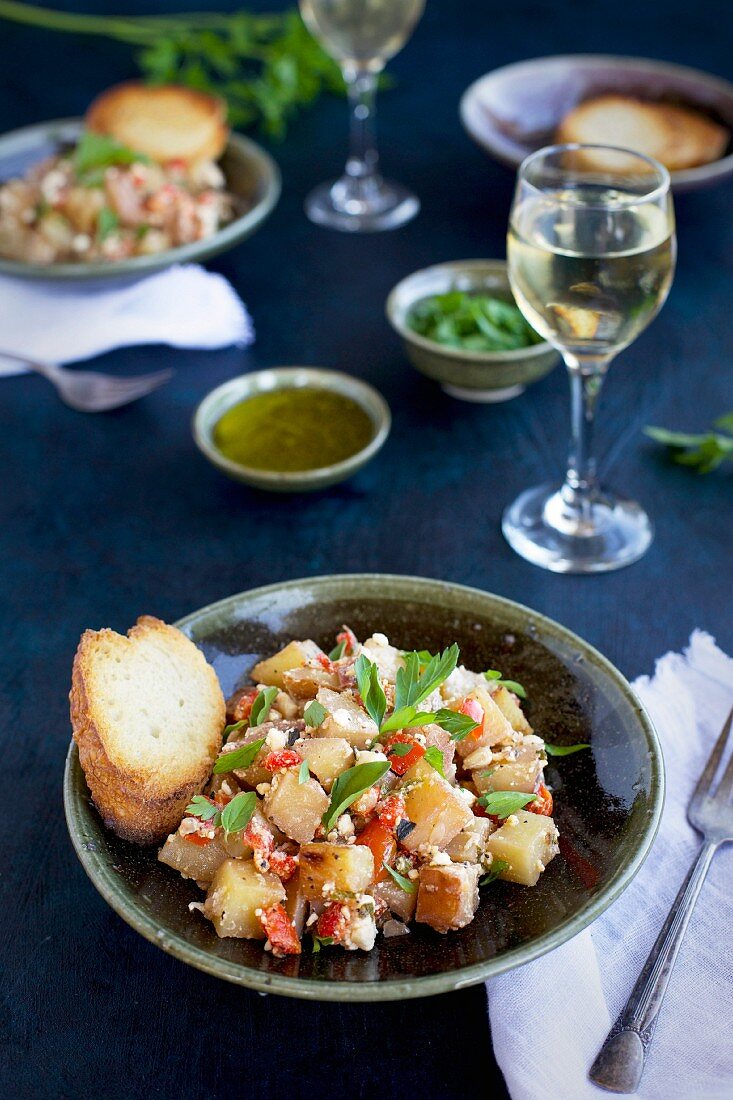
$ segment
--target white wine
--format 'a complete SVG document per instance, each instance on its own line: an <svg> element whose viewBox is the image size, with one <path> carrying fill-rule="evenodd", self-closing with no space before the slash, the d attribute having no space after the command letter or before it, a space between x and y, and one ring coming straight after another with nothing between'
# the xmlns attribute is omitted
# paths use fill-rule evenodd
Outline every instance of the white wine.
<svg viewBox="0 0 733 1100"><path fill-rule="evenodd" d="M508 238L508 263L513 292L525 317L542 336L580 360L613 355L633 341L657 313L669 293L675 261L674 221L670 210L606 188L581 187L524 197L514 208Z"/></svg>
<svg viewBox="0 0 733 1100"><path fill-rule="evenodd" d="M312 34L319 40L327 52L343 66L357 70L380 71L386 62L402 48L422 13L425 0L301 0L300 7L303 18Z"/></svg>

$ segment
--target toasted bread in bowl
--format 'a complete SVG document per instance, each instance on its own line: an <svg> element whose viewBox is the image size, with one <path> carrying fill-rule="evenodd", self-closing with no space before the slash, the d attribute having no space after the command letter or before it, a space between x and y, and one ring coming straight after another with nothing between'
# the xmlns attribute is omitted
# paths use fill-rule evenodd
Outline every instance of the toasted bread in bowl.
<svg viewBox="0 0 733 1100"><path fill-rule="evenodd" d="M220 748L225 720L225 702L216 674L197 647L180 631L151 616L141 616L126 637L108 629L83 633L74 660L70 698L73 735L92 798L106 825L122 838L143 845L156 844L176 828L191 797L203 788Z"/></svg>
<svg viewBox="0 0 733 1100"><path fill-rule="evenodd" d="M217 160L224 150L229 132L226 123L226 107L223 100L189 88L174 85L148 86L139 82L127 82L108 89L93 101L85 115L85 125L91 131L111 136L123 144L159 162L181 160L189 164L204 160Z"/></svg>
<svg viewBox="0 0 733 1100"><path fill-rule="evenodd" d="M628 96L609 94L587 100L569 112L558 126L555 137L559 143L584 143L610 145L631 149L655 158L671 171L678 171L709 163L723 156L730 137L729 131L694 109L669 104L645 102ZM608 164L603 153L593 150L584 150L579 154L583 167L592 170L618 166Z"/></svg>

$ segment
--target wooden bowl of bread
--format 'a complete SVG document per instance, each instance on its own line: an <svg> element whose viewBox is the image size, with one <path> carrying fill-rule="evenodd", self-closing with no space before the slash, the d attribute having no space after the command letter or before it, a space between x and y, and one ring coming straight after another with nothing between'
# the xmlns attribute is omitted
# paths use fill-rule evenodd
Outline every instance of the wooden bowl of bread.
<svg viewBox="0 0 733 1100"><path fill-rule="evenodd" d="M673 189L678 192L707 186L733 175L733 84L693 69L658 61L597 55L570 55L529 60L497 69L472 84L461 99L461 119L470 136L493 157L516 168L527 155L543 145L573 143L626 147L657 159L670 171ZM603 169L589 151L585 167Z"/></svg>

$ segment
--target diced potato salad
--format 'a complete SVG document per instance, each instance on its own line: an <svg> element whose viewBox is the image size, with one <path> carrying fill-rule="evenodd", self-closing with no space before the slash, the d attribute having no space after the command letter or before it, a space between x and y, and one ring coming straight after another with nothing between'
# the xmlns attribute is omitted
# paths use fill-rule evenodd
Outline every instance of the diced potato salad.
<svg viewBox="0 0 733 1100"><path fill-rule="evenodd" d="M299 954L306 936L313 952L332 947L371 950L380 929L388 936L407 933L412 919L445 934L467 926L478 910L480 889L497 878L532 887L558 851L558 832L552 817L552 796L543 781L545 743L533 732L521 706L522 687L492 670L479 674L460 665L457 645L439 654L399 650L378 632L361 644L346 626L329 655L311 640L295 641L251 669L254 686L240 689L228 700L225 743L205 792L193 799L179 827L165 842L158 858L207 892L204 903L194 903L222 937L258 939L277 956Z"/></svg>

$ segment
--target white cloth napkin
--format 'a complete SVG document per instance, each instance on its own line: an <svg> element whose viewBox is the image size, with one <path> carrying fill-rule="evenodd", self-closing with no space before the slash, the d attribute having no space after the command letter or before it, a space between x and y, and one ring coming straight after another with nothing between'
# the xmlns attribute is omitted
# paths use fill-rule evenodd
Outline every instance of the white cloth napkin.
<svg viewBox="0 0 733 1100"><path fill-rule="evenodd" d="M659 835L642 869L619 900L587 930L545 957L487 982L494 1051L513 1100L600 1100L609 1094L587 1080L587 1073L608 1031L629 994L701 841L687 821L685 807L733 702L733 660L717 648L711 636L696 630L683 654L669 653L658 661L653 678L642 676L633 684L660 734L666 765L667 797ZM666 995L637 1096L643 1100L732 1100L733 1084L733 844L718 850L691 920Z"/></svg>
<svg viewBox="0 0 733 1100"><path fill-rule="evenodd" d="M252 343L255 334L247 310L227 280L196 265L175 266L133 282L99 282L61 283L0 277L0 350L57 364L77 362L118 347L160 343L182 348L211 349ZM0 376L20 373L26 368L0 355Z"/></svg>

